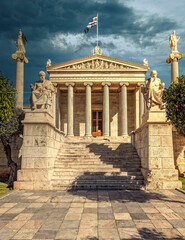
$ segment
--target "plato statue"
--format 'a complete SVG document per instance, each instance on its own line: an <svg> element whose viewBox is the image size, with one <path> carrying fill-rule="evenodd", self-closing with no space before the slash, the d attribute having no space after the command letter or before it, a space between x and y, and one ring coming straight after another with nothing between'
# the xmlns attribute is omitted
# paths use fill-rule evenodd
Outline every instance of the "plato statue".
<svg viewBox="0 0 185 240"><path fill-rule="evenodd" d="M169 39L169 43L171 50L172 51L170 52L177 51L177 42L179 41L180 37L176 36L176 31L172 31L174 32L170 35Z"/></svg>
<svg viewBox="0 0 185 240"><path fill-rule="evenodd" d="M163 107L163 103L162 98L164 86L165 84L161 82L159 78L157 78L157 71L155 70L153 70L150 75L152 77L148 79L147 78L146 83L145 81L146 86L144 94L145 99L147 103L147 108L150 109L152 107L157 105L161 110Z"/></svg>
<svg viewBox="0 0 185 240"><path fill-rule="evenodd" d="M32 92L30 101L32 106L32 109L34 109L38 108L39 105L41 109L47 109L49 105L50 107L52 104L52 100L53 96L56 92L56 87L53 83L48 80L45 79L46 74L42 71L39 72L40 81L35 83L34 87L32 84L30 85Z"/></svg>

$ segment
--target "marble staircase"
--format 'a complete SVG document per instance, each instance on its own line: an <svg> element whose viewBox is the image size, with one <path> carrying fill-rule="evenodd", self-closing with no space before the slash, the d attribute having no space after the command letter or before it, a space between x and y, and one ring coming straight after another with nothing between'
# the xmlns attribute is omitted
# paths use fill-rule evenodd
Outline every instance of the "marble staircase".
<svg viewBox="0 0 185 240"><path fill-rule="evenodd" d="M105 138L85 138L75 137L73 140L67 139L62 144L55 161L53 177L52 178L52 189L57 190L65 190L88 189L138 189L142 188L144 183L141 171L140 159L135 148L132 145L129 138L125 139L121 138L103 139Z"/></svg>

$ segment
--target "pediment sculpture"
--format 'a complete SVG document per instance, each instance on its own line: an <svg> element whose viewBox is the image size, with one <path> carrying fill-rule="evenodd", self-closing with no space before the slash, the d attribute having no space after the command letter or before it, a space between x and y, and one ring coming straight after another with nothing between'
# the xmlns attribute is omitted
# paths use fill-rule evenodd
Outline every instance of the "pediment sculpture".
<svg viewBox="0 0 185 240"><path fill-rule="evenodd" d="M150 75L152 77L145 81L146 87L145 89L144 87L144 97L146 101L147 105L147 108L150 109L152 107L157 106L161 109L165 108L162 100L163 91L165 84L160 82L162 81L158 78L157 77L157 71L155 70L153 70Z"/></svg>
<svg viewBox="0 0 185 240"><path fill-rule="evenodd" d="M124 65L115 63L107 61L101 60L102 59L98 59L90 61L89 61L76 64L71 65L66 67L63 67L63 69L83 70L84 68L85 70L92 69L100 69L98 70L105 69L121 69L119 70L126 69L132 69L134 68Z"/></svg>
<svg viewBox="0 0 185 240"><path fill-rule="evenodd" d="M40 81L36 82L34 86L31 84L30 86L32 91L30 101L32 109L39 109L39 108L43 109L47 109L47 108L52 106L53 95L56 93L56 84L54 84L50 81L45 79L46 75L47 74L43 71L40 71L39 73Z"/></svg>

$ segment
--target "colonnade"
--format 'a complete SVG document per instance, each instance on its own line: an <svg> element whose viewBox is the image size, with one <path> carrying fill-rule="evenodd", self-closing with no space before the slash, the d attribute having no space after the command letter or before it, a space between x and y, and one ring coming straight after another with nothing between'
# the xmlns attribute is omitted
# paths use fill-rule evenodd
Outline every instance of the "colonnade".
<svg viewBox="0 0 185 240"><path fill-rule="evenodd" d="M121 112L120 111L121 117L121 135L124 137L128 136L128 127L127 106L127 89L130 83L126 82L120 82L121 92L120 104L121 104L120 108ZM102 83L103 89L103 136L108 137L106 136L110 136L110 118L109 97L109 88L112 84L109 82L104 82ZM68 88L68 103L67 124L67 135L70 136L74 136L74 110L73 112L74 104L74 93L73 89L75 85L75 83L65 83ZM91 89L92 85L93 87L93 82L85 82L84 85L86 88L86 106L85 127L85 136L92 136L92 114ZM142 120L142 116L144 109L143 95L141 92L141 88L139 89L140 93L140 114L139 119L141 125ZM143 86L142 84L141 87Z"/></svg>

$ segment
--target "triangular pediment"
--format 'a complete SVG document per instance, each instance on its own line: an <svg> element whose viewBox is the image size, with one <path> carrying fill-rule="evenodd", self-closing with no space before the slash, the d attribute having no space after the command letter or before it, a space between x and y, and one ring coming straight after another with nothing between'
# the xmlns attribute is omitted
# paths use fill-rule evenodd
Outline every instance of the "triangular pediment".
<svg viewBox="0 0 185 240"><path fill-rule="evenodd" d="M101 55L93 55L91 56L82 58L58 64L56 64L52 66L46 67L47 72L60 71L91 71L89 70L98 71L103 71L101 70L108 71L133 71L131 70L136 71L136 70L141 71L146 71L149 69L148 66L143 65L125 61L123 60L118 59L105 56Z"/></svg>

